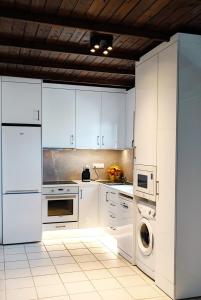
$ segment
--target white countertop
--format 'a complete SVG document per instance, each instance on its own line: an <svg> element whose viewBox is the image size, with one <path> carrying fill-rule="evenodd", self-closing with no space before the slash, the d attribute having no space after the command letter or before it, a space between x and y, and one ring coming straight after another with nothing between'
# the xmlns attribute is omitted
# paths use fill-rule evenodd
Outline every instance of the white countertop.
<svg viewBox="0 0 201 300"><path fill-rule="evenodd" d="M131 197L133 197L133 185L116 185L118 184L113 185L109 185L102 183L101 183L97 181L84 182L80 180L73 180L78 186L91 185L98 185L102 184L110 188L117 190L119 192ZM43 187L55 187L55 185L43 185ZM65 186L77 186L74 184L66 184L68 185L62 184Z"/></svg>
<svg viewBox="0 0 201 300"><path fill-rule="evenodd" d="M118 192L122 193L128 196L133 197L133 185L114 185L110 187L119 191Z"/></svg>

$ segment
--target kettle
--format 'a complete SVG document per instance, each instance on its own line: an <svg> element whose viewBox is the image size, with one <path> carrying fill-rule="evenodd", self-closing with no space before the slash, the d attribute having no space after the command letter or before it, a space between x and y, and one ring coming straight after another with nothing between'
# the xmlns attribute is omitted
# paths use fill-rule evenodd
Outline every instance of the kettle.
<svg viewBox="0 0 201 300"><path fill-rule="evenodd" d="M86 166L83 167L82 176L82 181L85 182L90 182L90 167L86 165Z"/></svg>

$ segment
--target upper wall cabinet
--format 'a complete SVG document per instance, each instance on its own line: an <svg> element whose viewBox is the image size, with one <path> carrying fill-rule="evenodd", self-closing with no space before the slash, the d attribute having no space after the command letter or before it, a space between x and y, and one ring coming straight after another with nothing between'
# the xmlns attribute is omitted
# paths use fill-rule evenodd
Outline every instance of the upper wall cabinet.
<svg viewBox="0 0 201 300"><path fill-rule="evenodd" d="M136 152L135 150L136 159L135 164L156 165L156 146L157 112L157 74L158 70L157 63L157 56L154 56L140 64L137 64L136 69L136 102L135 125L135 142Z"/></svg>
<svg viewBox="0 0 201 300"><path fill-rule="evenodd" d="M126 137L125 145L127 149L132 149L134 145L134 125L135 107L135 88L132 89L131 89L127 92L126 103Z"/></svg>
<svg viewBox="0 0 201 300"><path fill-rule="evenodd" d="M122 93L102 92L102 103L101 126L101 149L125 149L125 112L126 94Z"/></svg>
<svg viewBox="0 0 201 300"><path fill-rule="evenodd" d="M42 141L43 147L52 148L75 148L75 90L69 90L64 88L60 88L44 87L43 90L43 115L42 122L43 128Z"/></svg>
<svg viewBox="0 0 201 300"><path fill-rule="evenodd" d="M101 116L101 92L95 91L85 91L77 90L76 93L76 148L83 149L100 149L100 138Z"/></svg>
<svg viewBox="0 0 201 300"><path fill-rule="evenodd" d="M33 79L22 78L10 77L2 77L2 123L10 123L33 124L41 124L41 80Z"/></svg>
<svg viewBox="0 0 201 300"><path fill-rule="evenodd" d="M121 92L93 91L81 90L77 90L76 93L76 148L83 149L125 149L125 120L126 98L126 94Z"/></svg>

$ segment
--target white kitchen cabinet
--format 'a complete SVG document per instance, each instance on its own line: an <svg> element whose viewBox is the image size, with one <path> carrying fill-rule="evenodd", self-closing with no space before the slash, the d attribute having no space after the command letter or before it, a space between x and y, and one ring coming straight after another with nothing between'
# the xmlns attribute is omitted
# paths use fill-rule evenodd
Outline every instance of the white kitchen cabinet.
<svg viewBox="0 0 201 300"><path fill-rule="evenodd" d="M99 210L99 186L100 185L91 183L81 184L79 187L79 228L86 228L95 227L99 226L99 214L98 216Z"/></svg>
<svg viewBox="0 0 201 300"><path fill-rule="evenodd" d="M163 43L141 58L136 69L136 128L135 137L137 149L136 158L137 163L148 164L155 164L156 157L158 192L156 200L156 215L155 252L156 256L155 273L156 285L173 299L195 298L201 296L201 287L200 283L201 273L201 262L200 258L201 240L199 236L199 228L201 228L201 220L200 216L201 206L200 196L201 192L201 165L200 161L201 145L200 131L201 127L200 117L201 113L201 86L200 82L201 74L201 41L200 36L185 34L175 34L168 43ZM155 115L157 115L157 125L155 128ZM157 76L157 89L154 83ZM155 94L155 102L151 100ZM145 99L149 99L150 103L146 103ZM157 135L157 139L155 143L155 135ZM153 139L150 143L148 138Z"/></svg>
<svg viewBox="0 0 201 300"><path fill-rule="evenodd" d="M126 98L126 94L122 93L118 93L102 92L102 103L101 126L101 149L125 149L125 120Z"/></svg>
<svg viewBox="0 0 201 300"><path fill-rule="evenodd" d="M42 123L43 129L42 140L42 144L44 148L75 148L75 90L70 90L63 88L44 87L43 90L43 95L42 104L43 112Z"/></svg>
<svg viewBox="0 0 201 300"><path fill-rule="evenodd" d="M99 149L101 144L100 136L101 122L101 92L95 91L85 91L77 90L76 93L76 148L81 149Z"/></svg>
<svg viewBox="0 0 201 300"><path fill-rule="evenodd" d="M102 227L106 230L109 234L114 235L116 234L116 229L118 225L118 191L116 191L112 188L103 185L103 187L101 184L100 191L100 203L101 213L100 218Z"/></svg>
<svg viewBox="0 0 201 300"><path fill-rule="evenodd" d="M10 123L33 124L41 124L41 80L33 79L22 78L8 77L2 77L2 123Z"/></svg>
<svg viewBox="0 0 201 300"><path fill-rule="evenodd" d="M3 217L3 213L2 212L3 208L2 201L2 193L1 189L2 185L0 185L0 219L1 221ZM2 78L0 76L0 125L1 123L1 103L2 103L1 99L2 101L1 97L2 93L1 94L2 80L1 82ZM0 223L0 245L2 242L2 229L3 231L2 225L2 221ZM1 150L1 129L0 131L0 152ZM2 161L0 158L0 170L2 167ZM1 173L3 172L0 172L0 183L1 181Z"/></svg>
<svg viewBox="0 0 201 300"><path fill-rule="evenodd" d="M135 164L152 165L156 166L156 141L157 119L157 85L158 59L157 55L137 64L136 69L136 101L135 124L135 142L134 140L135 148Z"/></svg>
<svg viewBox="0 0 201 300"><path fill-rule="evenodd" d="M134 129L135 111L135 88L128 90L126 97L126 115L125 113L126 118L125 127L126 131L125 136L126 137L125 142L125 147L128 149L132 149L134 145Z"/></svg>

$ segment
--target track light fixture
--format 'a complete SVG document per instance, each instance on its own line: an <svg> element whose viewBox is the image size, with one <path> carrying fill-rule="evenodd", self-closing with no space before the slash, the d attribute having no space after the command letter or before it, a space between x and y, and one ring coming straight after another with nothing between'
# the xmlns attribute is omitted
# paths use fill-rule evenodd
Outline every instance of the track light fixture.
<svg viewBox="0 0 201 300"><path fill-rule="evenodd" d="M103 55L107 56L112 49L113 49L112 45L113 41L113 37L112 35L100 34L96 33L92 33L90 39L90 52L93 53L97 52L100 53L102 52Z"/></svg>

